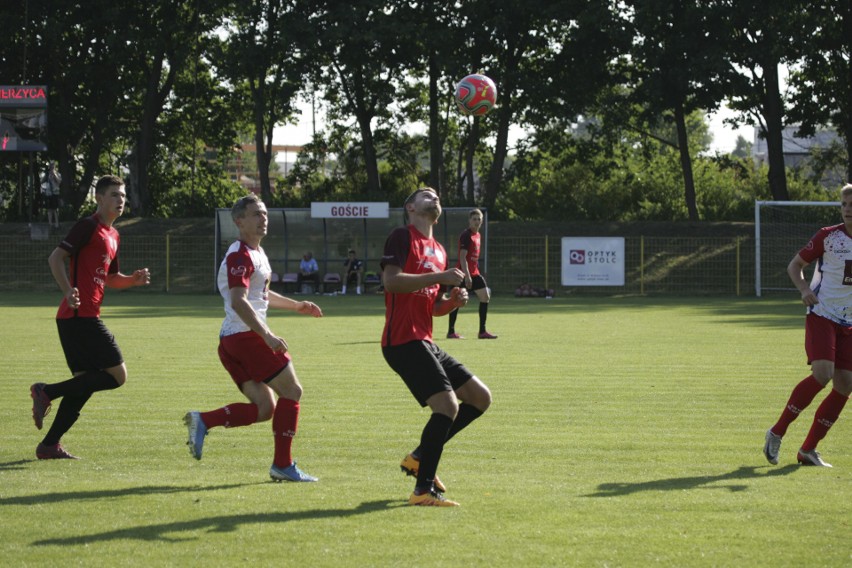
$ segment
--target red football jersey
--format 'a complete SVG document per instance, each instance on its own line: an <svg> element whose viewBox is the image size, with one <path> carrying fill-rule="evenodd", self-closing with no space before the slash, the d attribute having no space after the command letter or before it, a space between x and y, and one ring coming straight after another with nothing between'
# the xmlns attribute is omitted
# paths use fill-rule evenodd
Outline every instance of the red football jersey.
<svg viewBox="0 0 852 568"><path fill-rule="evenodd" d="M70 309L64 297L56 314L57 319L65 319L75 317L99 317L104 294L105 282L108 274L119 273L118 250L120 238L117 230L101 223L95 214L77 222L58 246L70 254L69 282L79 290L80 305L77 310Z"/></svg>
<svg viewBox="0 0 852 568"><path fill-rule="evenodd" d="M382 347L399 345L418 340L432 341L432 315L434 305L441 292L441 285L435 284L410 293L391 293L385 290L386 319L382 339ZM406 227L395 229L386 240L381 266L393 265L401 267L404 273L419 274L444 271L446 267L446 255L444 247L433 238L427 238L412 225Z"/></svg>
<svg viewBox="0 0 852 568"><path fill-rule="evenodd" d="M459 238L458 245L459 254L461 255L461 250L467 250L466 258L459 257L457 267L462 270L463 263L466 262L471 277L479 275L478 261L480 253L481 234L478 232L474 233L468 228L461 233Z"/></svg>

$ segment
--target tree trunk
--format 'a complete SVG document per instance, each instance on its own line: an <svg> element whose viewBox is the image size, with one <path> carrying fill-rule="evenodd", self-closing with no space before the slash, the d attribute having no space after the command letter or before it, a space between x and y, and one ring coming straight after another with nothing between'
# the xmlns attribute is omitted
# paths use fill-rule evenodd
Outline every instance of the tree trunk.
<svg viewBox="0 0 852 568"><path fill-rule="evenodd" d="M363 151L363 155L367 177L367 191L369 198L378 198L381 194L381 184L378 171L377 156L371 126L371 116L361 109L358 110L357 119L362 137Z"/></svg>
<svg viewBox="0 0 852 568"><path fill-rule="evenodd" d="M106 130L110 117L109 112L103 107L96 107L96 114L92 125L91 142L88 147L88 154L84 157L82 173L78 184L73 190L71 197L71 203L75 211L79 211L85 201L100 166L100 157L105 144L106 136ZM69 154L75 154L74 148L69 148ZM73 183L73 177L68 176L69 184Z"/></svg>
<svg viewBox="0 0 852 568"><path fill-rule="evenodd" d="M502 181L504 164L508 150L508 134L511 122L511 109L508 102L498 107L497 113L498 125L494 156L490 169L485 189L485 206L490 209L494 207L497 195ZM508 95L505 99L508 101Z"/></svg>
<svg viewBox="0 0 852 568"><path fill-rule="evenodd" d="M674 108L679 152L684 183L685 200L690 221L699 221L699 216L696 203L696 196L693 172L689 150L684 110L681 103Z"/></svg>
<svg viewBox="0 0 852 568"><path fill-rule="evenodd" d="M439 72L434 47L429 56L429 132L430 162L429 185L440 192L441 176L443 165L443 151L439 128L440 114L440 100L438 86Z"/></svg>
<svg viewBox="0 0 852 568"><path fill-rule="evenodd" d="M269 173L269 168L273 154L272 150L271 135L266 137L266 130L264 126L264 119L265 97L262 79L257 81L257 86L251 85L254 102L254 118L255 158L261 191L261 199L266 203L272 203L272 194ZM275 120L271 116L270 120Z"/></svg>
<svg viewBox="0 0 852 568"><path fill-rule="evenodd" d="M128 188L128 199L133 214L139 216L149 215L153 209L153 198L149 186L149 167L154 153L156 124L166 99L172 88L179 64L174 57L169 57L168 73L163 81L163 66L167 56L165 49L161 49L156 55L148 72L147 82L143 102L143 111L139 126L134 154L134 159L130 160L131 182Z"/></svg>
<svg viewBox="0 0 852 568"><path fill-rule="evenodd" d="M764 107L763 111L767 129L766 135L768 164L769 169L768 180L771 192L774 200L783 201L789 200L783 150L783 104L780 93L777 63L774 59L770 61L765 61L763 66L764 76Z"/></svg>
<svg viewBox="0 0 852 568"><path fill-rule="evenodd" d="M466 155L465 156L465 172L464 176L465 182L463 186L466 190L464 194L465 202L470 205L475 205L475 152L479 137L479 117L473 117L469 124L470 124Z"/></svg>

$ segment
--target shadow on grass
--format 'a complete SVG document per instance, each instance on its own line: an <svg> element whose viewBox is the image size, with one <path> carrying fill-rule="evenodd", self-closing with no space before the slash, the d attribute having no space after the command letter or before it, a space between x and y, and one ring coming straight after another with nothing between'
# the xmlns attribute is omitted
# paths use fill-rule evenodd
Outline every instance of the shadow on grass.
<svg viewBox="0 0 852 568"><path fill-rule="evenodd" d="M232 484L212 486L157 486L131 487L122 489L108 490L82 491L47 493L35 495L0 498L0 506L9 505L20 505L53 504L65 501L97 500L129 496L139 496L159 494L186 493L225 490L261 484L266 482Z"/></svg>
<svg viewBox="0 0 852 568"><path fill-rule="evenodd" d="M406 506L404 502L385 500L363 502L353 509L320 509L290 512L260 513L222 516L125 528L96 534L34 541L32 545L41 546L53 545L64 546L85 544L118 540L130 540L172 542L178 543L197 539L197 536L180 536L175 533L202 531L218 533L233 532L244 525L250 525L334 518L343 518Z"/></svg>
<svg viewBox="0 0 852 568"><path fill-rule="evenodd" d="M0 471L6 471L26 469L23 466L26 464L36 461L35 459L25 459L23 460L19 460L8 462L4 462L0 463Z"/></svg>
<svg viewBox="0 0 852 568"><path fill-rule="evenodd" d="M718 482L755 479L788 475L802 467L796 464L790 464L783 467L771 469L765 473L760 473L758 469L765 469L770 466L743 466L733 471L718 475L714 475L664 479L635 483L604 483L599 485L596 492L584 496L589 497L607 497L622 496L645 491L677 491L700 488ZM733 492L745 491L750 487L745 484L727 484L708 488L723 489Z"/></svg>

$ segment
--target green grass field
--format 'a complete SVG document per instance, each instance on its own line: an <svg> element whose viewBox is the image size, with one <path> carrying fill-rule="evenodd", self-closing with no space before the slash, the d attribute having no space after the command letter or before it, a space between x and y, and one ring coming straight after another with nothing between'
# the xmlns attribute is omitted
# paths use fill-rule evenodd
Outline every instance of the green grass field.
<svg viewBox="0 0 852 568"><path fill-rule="evenodd" d="M384 363L378 341L383 323L382 297L317 297L327 316L318 320L283 312L271 315L271 327L288 340L304 391L295 455L303 469L322 478L318 484L274 484L267 477L272 454L271 423L210 432L200 463L187 454L182 416L189 409L207 410L243 399L219 364L215 349L222 310L218 296L174 296L108 292L102 316L122 346L129 370L129 382L119 390L96 394L62 443L82 460L37 461L33 452L42 435L32 424L28 386L35 381L55 382L68 376L53 321L58 295L6 294L0 301L2 432L0 439L0 557L5 565L290 566L848 566L852 560L847 540L852 479L852 419L842 416L819 449L834 469L800 468L794 456L810 425L816 403L788 430L778 467L768 465L761 454L764 430L776 420L792 386L807 374L803 350L803 310L792 295L765 299L675 298L620 298L494 299L488 324L498 341L437 341L490 385L495 400L489 412L447 446L439 473L459 509L419 509L404 505L414 483L399 471L398 461L415 446L427 417ZM458 332L473 338L477 321L475 300L459 317ZM447 321L436 319L436 336L443 338Z"/></svg>

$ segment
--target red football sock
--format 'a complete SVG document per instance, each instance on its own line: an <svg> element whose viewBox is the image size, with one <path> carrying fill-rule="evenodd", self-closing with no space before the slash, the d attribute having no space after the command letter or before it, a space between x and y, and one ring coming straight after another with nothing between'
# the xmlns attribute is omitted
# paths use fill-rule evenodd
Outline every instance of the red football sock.
<svg viewBox="0 0 852 568"><path fill-rule="evenodd" d="M200 414L201 418L208 429L219 426L223 426L227 428L251 425L257 421L258 413L258 409L256 405L252 403L233 403L218 409Z"/></svg>
<svg viewBox="0 0 852 568"><path fill-rule="evenodd" d="M811 374L804 379L794 388L788 401L777 423L771 428L772 432L779 436L783 437L786 433L788 427L813 400L820 390L824 388Z"/></svg>
<svg viewBox="0 0 852 568"><path fill-rule="evenodd" d="M283 398L279 398L277 402L272 421L272 425L274 440L274 458L273 463L276 467L285 468L289 466L293 463L291 451L293 439L296 434L300 407L298 402L293 400Z"/></svg>
<svg viewBox="0 0 852 568"><path fill-rule="evenodd" d="M848 396L844 395L833 389L820 405L817 410L810 430L802 446L802 450L809 451L815 449L819 441L823 439L839 416L849 398Z"/></svg>

